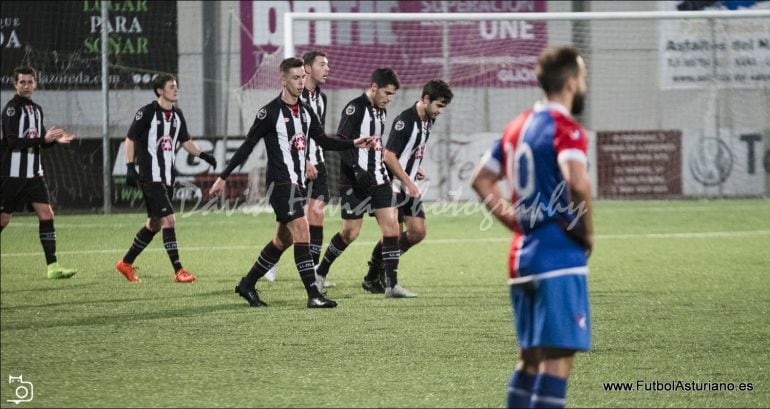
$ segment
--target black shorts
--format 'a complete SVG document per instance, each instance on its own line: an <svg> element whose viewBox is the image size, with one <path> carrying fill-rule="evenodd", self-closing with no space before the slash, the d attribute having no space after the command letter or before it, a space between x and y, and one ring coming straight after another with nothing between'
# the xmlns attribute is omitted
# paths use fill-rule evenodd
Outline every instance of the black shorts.
<svg viewBox="0 0 770 409"><path fill-rule="evenodd" d="M403 223L405 217L417 217L425 219L425 215L422 202L420 198L416 198L409 196L403 191L396 194L398 210L398 220L399 224Z"/></svg>
<svg viewBox="0 0 770 409"><path fill-rule="evenodd" d="M43 177L26 178L4 177L0 179L0 212L12 214L15 211L23 211L25 206L34 203L50 204L50 197L47 185Z"/></svg>
<svg viewBox="0 0 770 409"><path fill-rule="evenodd" d="M159 219L174 214L174 210L171 201L174 191L173 186L169 186L159 182L152 182L154 183L141 184L141 187L147 211L148 217L152 219Z"/></svg>
<svg viewBox="0 0 770 409"><path fill-rule="evenodd" d="M330 196L327 182L328 174L325 164L322 162L315 165L318 172L318 177L314 180L307 180L306 183L307 188L310 192L310 198L313 199L328 203Z"/></svg>
<svg viewBox="0 0 770 409"><path fill-rule="evenodd" d="M304 216L304 206L307 201L305 189L302 188L295 184L273 184L272 191L270 192L269 201L276 215L276 221L283 223L287 223Z"/></svg>
<svg viewBox="0 0 770 409"><path fill-rule="evenodd" d="M394 195L390 183L386 183L379 185L370 187L367 192L360 196L356 194L355 190L349 187L344 187L340 190L341 202L341 219L354 220L363 218L364 214L368 214L373 217L376 209L394 208L396 204Z"/></svg>

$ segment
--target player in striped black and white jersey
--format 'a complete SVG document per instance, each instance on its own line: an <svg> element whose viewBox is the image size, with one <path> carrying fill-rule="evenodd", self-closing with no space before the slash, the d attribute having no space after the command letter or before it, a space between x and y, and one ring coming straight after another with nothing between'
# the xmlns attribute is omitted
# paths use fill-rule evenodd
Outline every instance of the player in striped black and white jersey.
<svg viewBox="0 0 770 409"><path fill-rule="evenodd" d="M393 180L392 187L397 199L397 218L400 226L399 248L402 255L412 247L424 239L426 233L424 212L421 199L422 191L414 182L425 179L425 172L421 165L434 122L453 98L453 93L447 83L441 80L431 80L422 88L421 99L409 108L400 113L394 120L384 153L384 161ZM382 243L378 243L373 249L369 267L368 277L381 277L384 273L382 262Z"/></svg>
<svg viewBox="0 0 770 409"><path fill-rule="evenodd" d="M19 67L14 70L14 86L17 92L2 110L2 131L0 138L0 233L7 226L14 211L22 211L26 205L30 205L39 218L39 238L44 251L47 267L47 278L52 279L69 278L76 274L77 270L62 268L56 258L56 234L54 226L54 215L50 202L50 195L44 177L41 158L41 148L48 148L57 143L68 144L76 137L59 128L45 129L42 107L31 100L37 88L37 73L32 67Z"/></svg>
<svg viewBox="0 0 770 409"><path fill-rule="evenodd" d="M319 283L325 282L331 265L358 236L366 213L376 217L382 233L382 258L385 272L384 289L378 277L365 277L362 285L365 290L375 293L385 293L386 297L402 298L414 295L398 284L397 273L400 252L398 247L399 229L395 211L395 199L383 160L382 136L385 129L386 106L392 99L400 85L397 74L391 68L378 68L372 74L370 85L366 92L348 103L342 112L342 118L338 128L338 135L349 140L361 136L372 136L376 142L372 148L351 150L343 153L340 174L340 187L342 222L341 230L331 239L323 258L317 269Z"/></svg>
<svg viewBox="0 0 770 409"><path fill-rule="evenodd" d="M369 147L373 139L367 136L349 140L327 137L321 127L319 119L309 106L298 99L304 88L305 74L303 61L297 58L287 58L280 63L282 90L280 95L258 111L253 124L244 142L210 189L210 195L216 196L224 190L225 180L235 168L243 164L261 138L265 141L268 161L266 179L269 192L269 201L276 215L276 232L273 239L265 246L251 269L235 287L235 291L253 307L267 306L260 299L255 288L256 282L276 264L285 250L293 244L295 264L308 296L307 308L334 308L338 303L323 296L316 284L315 266L309 248L309 225L304 213L305 197L305 174L307 137L312 138L326 150L344 150Z"/></svg>
<svg viewBox="0 0 770 409"><path fill-rule="evenodd" d="M157 232L161 231L165 248L175 273L174 282L185 283L195 281L196 277L184 269L179 258L178 246L175 234L175 217L171 200L173 196L175 151L177 142L192 155L204 160L215 170L217 161L211 154L201 151L197 144L189 136L185 119L181 110L174 106L178 97L178 86L176 78L169 74L161 74L153 79L152 86L157 99L138 110L130 127L125 140L125 151L127 162L126 185L141 188L147 209L148 220L136 235L126 255L114 267L131 282L139 282L133 263L136 258L149 243ZM136 171L135 158L139 165L139 172Z"/></svg>
<svg viewBox="0 0 770 409"><path fill-rule="evenodd" d="M307 142L305 172L308 197L308 202L304 210L308 220L310 232L310 250L315 265L318 265L323 239L324 207L329 200L328 177L323 149L314 139L309 138ZM305 84L300 100L312 109L319 119L321 128L325 130L325 123L327 108L327 95L321 91L320 85L325 83L329 73L329 65L326 53L319 50L304 53L302 58L306 75ZM273 266L264 276L269 281L274 281L278 266ZM323 287L333 287L334 283L325 280Z"/></svg>

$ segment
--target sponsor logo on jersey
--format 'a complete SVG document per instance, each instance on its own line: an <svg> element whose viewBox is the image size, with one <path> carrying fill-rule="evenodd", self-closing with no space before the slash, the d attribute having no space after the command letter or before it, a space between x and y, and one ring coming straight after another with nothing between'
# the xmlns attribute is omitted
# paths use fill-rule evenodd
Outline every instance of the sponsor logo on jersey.
<svg viewBox="0 0 770 409"><path fill-rule="evenodd" d="M15 108L11 106L9 106L6 111L6 115L10 117L14 116L15 114Z"/></svg>
<svg viewBox="0 0 770 409"><path fill-rule="evenodd" d="M263 108L259 110L257 114L257 119L261 119L260 120L265 118L267 114L267 112L265 108Z"/></svg>
<svg viewBox="0 0 770 409"><path fill-rule="evenodd" d="M346 108L345 113L348 115L353 115L355 112L355 107L354 105L350 105Z"/></svg>
<svg viewBox="0 0 770 409"><path fill-rule="evenodd" d="M400 131L404 129L405 124L403 120L400 120L395 123L394 128L396 131Z"/></svg>
<svg viewBox="0 0 770 409"><path fill-rule="evenodd" d="M143 117L143 111L139 110L136 114L135 116L135 120L138 121Z"/></svg>

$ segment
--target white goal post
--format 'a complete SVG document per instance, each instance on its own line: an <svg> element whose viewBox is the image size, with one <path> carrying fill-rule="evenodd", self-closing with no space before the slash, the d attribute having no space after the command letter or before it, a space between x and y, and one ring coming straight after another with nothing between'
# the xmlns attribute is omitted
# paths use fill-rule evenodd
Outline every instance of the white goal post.
<svg viewBox="0 0 770 409"><path fill-rule="evenodd" d="M473 198L467 183L473 163L500 133L507 122L542 96L533 74L537 55L545 46L575 46L585 58L589 73L589 91L586 110L580 119L591 134L591 175L599 197L618 198L764 196L770 194L770 59L770 9L733 10L608 12L444 13L388 13L288 12L283 14L283 57L298 56L312 49L330 50L331 81L327 131L334 131L344 104L365 89L368 71L392 62L402 80L402 88L388 110L388 130L394 117L418 98L419 90L426 79L441 78L449 81L456 97L437 122L426 162L433 181L427 199L449 200ZM382 55L372 52L382 43Z"/></svg>

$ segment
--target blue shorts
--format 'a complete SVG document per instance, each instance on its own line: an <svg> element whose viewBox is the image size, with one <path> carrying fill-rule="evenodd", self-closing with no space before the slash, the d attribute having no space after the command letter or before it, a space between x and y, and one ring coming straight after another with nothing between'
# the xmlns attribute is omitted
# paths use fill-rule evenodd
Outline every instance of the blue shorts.
<svg viewBox="0 0 770 409"><path fill-rule="evenodd" d="M586 275L564 275L510 286L512 306L514 310L515 326L521 350L539 347L546 348L556 348L583 351L589 350L591 345L591 322L588 302L587 279Z"/></svg>

